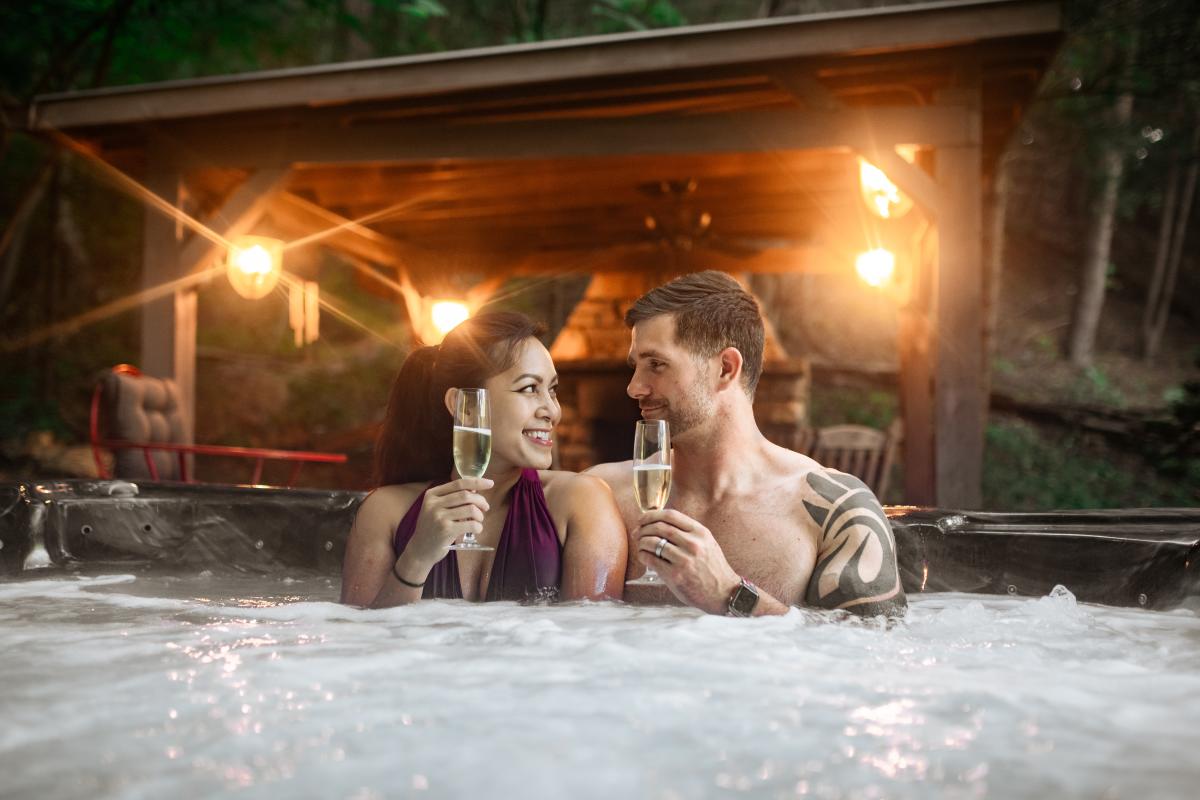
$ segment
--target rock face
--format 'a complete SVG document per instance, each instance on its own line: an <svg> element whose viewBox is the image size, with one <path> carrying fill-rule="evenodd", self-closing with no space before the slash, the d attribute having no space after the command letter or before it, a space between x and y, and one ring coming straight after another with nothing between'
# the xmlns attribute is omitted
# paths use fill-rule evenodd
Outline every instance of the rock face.
<svg viewBox="0 0 1200 800"><path fill-rule="evenodd" d="M57 440L53 432L43 430L31 432L20 447L16 448L16 455L32 462L36 466L38 475L83 478L95 478L99 475L92 449L89 445L68 445ZM112 455L104 451L100 456L110 471L112 467Z"/></svg>

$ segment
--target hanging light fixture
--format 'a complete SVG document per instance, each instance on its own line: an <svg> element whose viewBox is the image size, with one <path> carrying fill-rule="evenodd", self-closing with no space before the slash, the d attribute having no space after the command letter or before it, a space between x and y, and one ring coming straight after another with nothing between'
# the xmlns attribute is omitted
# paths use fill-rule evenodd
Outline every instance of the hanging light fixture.
<svg viewBox="0 0 1200 800"><path fill-rule="evenodd" d="M883 170L860 157L859 166L860 188L864 202L875 215L883 219L897 219L908 213L913 205L912 199L895 185ZM896 151L906 162L915 163L917 148L911 145L901 145L896 147Z"/></svg>
<svg viewBox="0 0 1200 800"><path fill-rule="evenodd" d="M295 347L299 348L317 341L319 337L319 284L314 281L289 281L289 326L293 330Z"/></svg>
<svg viewBox="0 0 1200 800"><path fill-rule="evenodd" d="M278 284L282 269L283 242L277 239L261 236L241 236L236 239L229 248L227 260L227 277L237 293L246 299L259 299L270 293Z"/></svg>
<svg viewBox="0 0 1200 800"><path fill-rule="evenodd" d="M856 270L861 279L872 287L879 288L891 280L895 270L895 255L885 248L877 248L860 254L856 260Z"/></svg>
<svg viewBox="0 0 1200 800"><path fill-rule="evenodd" d="M430 318L433 325L440 337L444 337L447 333L470 316L470 312L468 306L462 302L446 300L432 302L430 309Z"/></svg>

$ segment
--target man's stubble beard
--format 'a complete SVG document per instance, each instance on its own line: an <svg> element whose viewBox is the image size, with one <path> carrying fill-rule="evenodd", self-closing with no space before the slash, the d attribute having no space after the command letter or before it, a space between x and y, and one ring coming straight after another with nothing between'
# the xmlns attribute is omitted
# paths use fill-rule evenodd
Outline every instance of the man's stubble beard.
<svg viewBox="0 0 1200 800"><path fill-rule="evenodd" d="M669 405L666 417L672 439L677 439L688 431L702 426L714 416L714 404L705 387L702 377L697 377L696 381L685 391L680 403Z"/></svg>

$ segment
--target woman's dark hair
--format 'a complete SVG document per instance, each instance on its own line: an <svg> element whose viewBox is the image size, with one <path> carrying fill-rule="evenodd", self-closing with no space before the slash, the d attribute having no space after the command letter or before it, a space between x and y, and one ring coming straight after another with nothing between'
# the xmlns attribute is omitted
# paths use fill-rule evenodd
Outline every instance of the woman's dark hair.
<svg viewBox="0 0 1200 800"><path fill-rule="evenodd" d="M375 460L376 486L445 479L452 470L452 419L445 409L444 396L449 388L483 387L486 380L510 368L515 363L521 343L546 331L543 325L521 314L512 312L486 312L465 321L449 332L440 346L419 347L408 354L392 386L383 425L376 445Z"/></svg>

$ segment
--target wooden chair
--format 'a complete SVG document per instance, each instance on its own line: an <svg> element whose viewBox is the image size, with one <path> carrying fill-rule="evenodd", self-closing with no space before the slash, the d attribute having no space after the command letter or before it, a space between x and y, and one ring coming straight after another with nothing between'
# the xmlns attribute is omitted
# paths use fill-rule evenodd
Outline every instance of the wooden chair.
<svg viewBox="0 0 1200 800"><path fill-rule="evenodd" d="M824 466L854 475L864 481L882 501L889 487L890 475L896 452L902 433L902 422L896 418L886 431L859 425L835 425L817 429L809 455Z"/></svg>
<svg viewBox="0 0 1200 800"><path fill-rule="evenodd" d="M293 466L285 486L294 483L304 463L346 463L345 454L211 445L182 444L184 429L181 399L175 381L144 376L136 367L123 363L106 372L99 381L93 393L90 416L90 439L99 477L195 482L188 469L189 455L221 456L253 459L255 464L250 484L261 483L264 465L267 460L290 462ZM102 456L104 448L114 452L114 466L111 475Z"/></svg>

